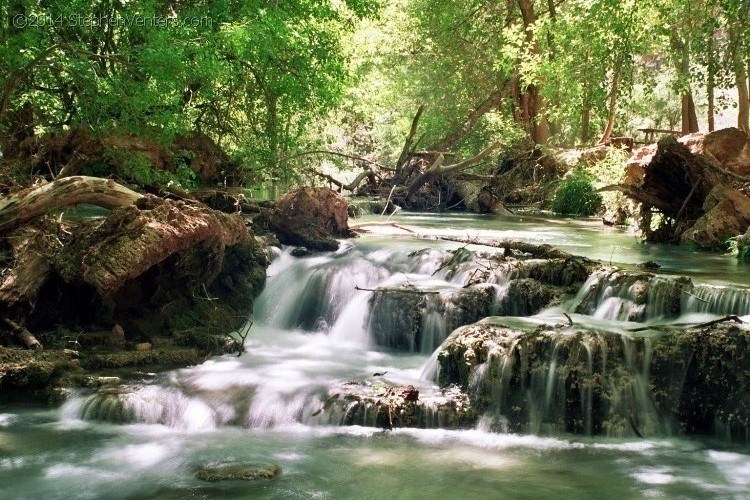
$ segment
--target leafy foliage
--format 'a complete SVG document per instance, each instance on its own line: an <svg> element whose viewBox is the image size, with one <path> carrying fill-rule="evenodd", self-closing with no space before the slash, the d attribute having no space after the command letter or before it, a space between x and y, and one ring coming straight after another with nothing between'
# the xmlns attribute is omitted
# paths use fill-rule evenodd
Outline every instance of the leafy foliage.
<svg viewBox="0 0 750 500"><path fill-rule="evenodd" d="M583 170L574 170L562 180L560 185L556 191L550 207L554 212L567 215L580 215L585 216L594 215L600 207L602 200L601 196L595 192L592 182L591 176Z"/></svg>

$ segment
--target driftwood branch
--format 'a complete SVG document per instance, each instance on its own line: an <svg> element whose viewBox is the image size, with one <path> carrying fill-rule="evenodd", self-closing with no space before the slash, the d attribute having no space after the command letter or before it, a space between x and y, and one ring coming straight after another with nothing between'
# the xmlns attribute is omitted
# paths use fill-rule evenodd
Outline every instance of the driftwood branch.
<svg viewBox="0 0 750 500"><path fill-rule="evenodd" d="M384 226L393 227L404 231L413 234L418 235L415 231L409 228L394 222L367 222L348 226L350 229L356 232L360 232L364 233L369 232L365 227L372 226Z"/></svg>
<svg viewBox="0 0 750 500"><path fill-rule="evenodd" d="M7 318L3 318L2 323L23 342L26 347L33 350L42 349L42 344L24 327Z"/></svg>
<svg viewBox="0 0 750 500"><path fill-rule="evenodd" d="M129 205L143 196L109 179L83 176L74 176L61 179L45 184L20 191L0 200L0 231L6 231L58 208L83 203L88 203L109 209Z"/></svg>
<svg viewBox="0 0 750 500"><path fill-rule="evenodd" d="M543 244L539 245L521 241L507 240L481 240L477 238L466 238L446 236L439 236L435 238L442 240L496 248L502 248L506 250L514 250L530 254L536 258L556 258L569 259L578 257L558 249L548 244ZM581 259L586 259L582 256Z"/></svg>
<svg viewBox="0 0 750 500"><path fill-rule="evenodd" d="M731 314L718 319L702 323L694 324L696 323L680 323L666 324L646 326L629 329L626 331L633 332L637 332L651 330L667 330L677 328L703 328L730 321L740 324L746 323L737 315Z"/></svg>
<svg viewBox="0 0 750 500"><path fill-rule="evenodd" d="M352 192L361 184L363 180L369 178L374 183L375 176L374 172L370 170L367 170L360 173L351 183L345 184L329 175L318 172L313 172L317 175L327 180L327 181L341 189L346 190Z"/></svg>

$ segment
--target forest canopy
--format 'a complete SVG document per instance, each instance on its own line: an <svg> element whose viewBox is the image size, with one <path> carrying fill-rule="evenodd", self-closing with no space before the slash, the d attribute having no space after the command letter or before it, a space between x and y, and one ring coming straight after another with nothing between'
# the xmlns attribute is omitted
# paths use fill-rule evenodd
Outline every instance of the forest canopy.
<svg viewBox="0 0 750 500"><path fill-rule="evenodd" d="M81 128L92 136L125 135L143 137L168 147L178 138L202 134L230 154L250 180L296 176L316 157L296 155L319 147L365 157L384 164L396 162L415 112L424 106L414 147L475 155L497 140L508 143L520 138L557 146L589 145L646 127L690 132L713 129L721 112L730 107L739 129L747 131L750 112L748 82L750 0L397 0L386 2L359 0L246 1L232 0L11 0L0 5L0 147L4 158L13 158L28 140Z"/></svg>

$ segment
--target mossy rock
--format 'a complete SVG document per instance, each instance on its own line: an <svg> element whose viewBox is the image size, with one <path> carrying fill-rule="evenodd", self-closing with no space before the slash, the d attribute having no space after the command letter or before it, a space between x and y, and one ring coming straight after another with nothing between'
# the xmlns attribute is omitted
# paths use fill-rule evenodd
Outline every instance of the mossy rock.
<svg viewBox="0 0 750 500"><path fill-rule="evenodd" d="M239 480L250 481L257 480L272 479L279 475L281 471L280 467L275 464L260 465L254 464L228 464L230 465L207 466L199 470L195 473L195 477L203 481L212 482L216 482L228 480Z"/></svg>

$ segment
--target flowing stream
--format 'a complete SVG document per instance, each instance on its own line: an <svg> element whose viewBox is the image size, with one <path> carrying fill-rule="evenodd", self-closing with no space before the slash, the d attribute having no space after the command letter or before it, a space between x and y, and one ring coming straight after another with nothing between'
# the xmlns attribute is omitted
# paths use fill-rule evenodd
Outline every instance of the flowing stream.
<svg viewBox="0 0 750 500"><path fill-rule="evenodd" d="M642 438L623 434L573 435L540 425L531 425L532 433L507 433L483 418L474 429L451 430L427 407L418 427L380 430L366 410L353 421L353 405L331 403L330 388L352 381L416 387L422 394L440 397L434 353L453 329L467 323L464 283L481 267L471 253L488 249L448 242L377 234L344 243L339 251L295 259L288 250L278 251L268 271L268 284L257 301L246 355L217 357L201 365L157 375L145 373L121 391L76 394L58 409L13 405L0 406L0 498L484 498L750 498L750 441L728 441L721 436L698 438L675 437L668 429L658 429ZM591 276L577 296L532 318L507 318L506 325L564 321L566 311L576 322L618 333L633 321L704 320L732 312L750 316L750 273L730 256L690 252L686 248L640 245L628 231L602 227L598 221L525 217L500 218L458 214L400 214L392 219L422 234L487 237L553 244L569 252L635 271L637 263L652 260L662 264L647 303L638 303L633 283L607 272ZM203 483L193 475L203 465L229 462L276 463L282 474L272 481ZM476 292L484 316L512 312L522 307L507 298L508 282L518 270L497 270ZM411 311L408 300L372 302L370 288L409 286L428 293L418 314L409 316L419 334L406 335L400 310ZM538 414L549 413L555 397L555 351L550 371L538 379ZM679 319L665 305L673 277L685 275L696 283L691 294L680 298ZM448 251L467 252L445 266ZM589 354L596 348L593 341L584 345ZM596 285L597 294L585 292Z"/></svg>

